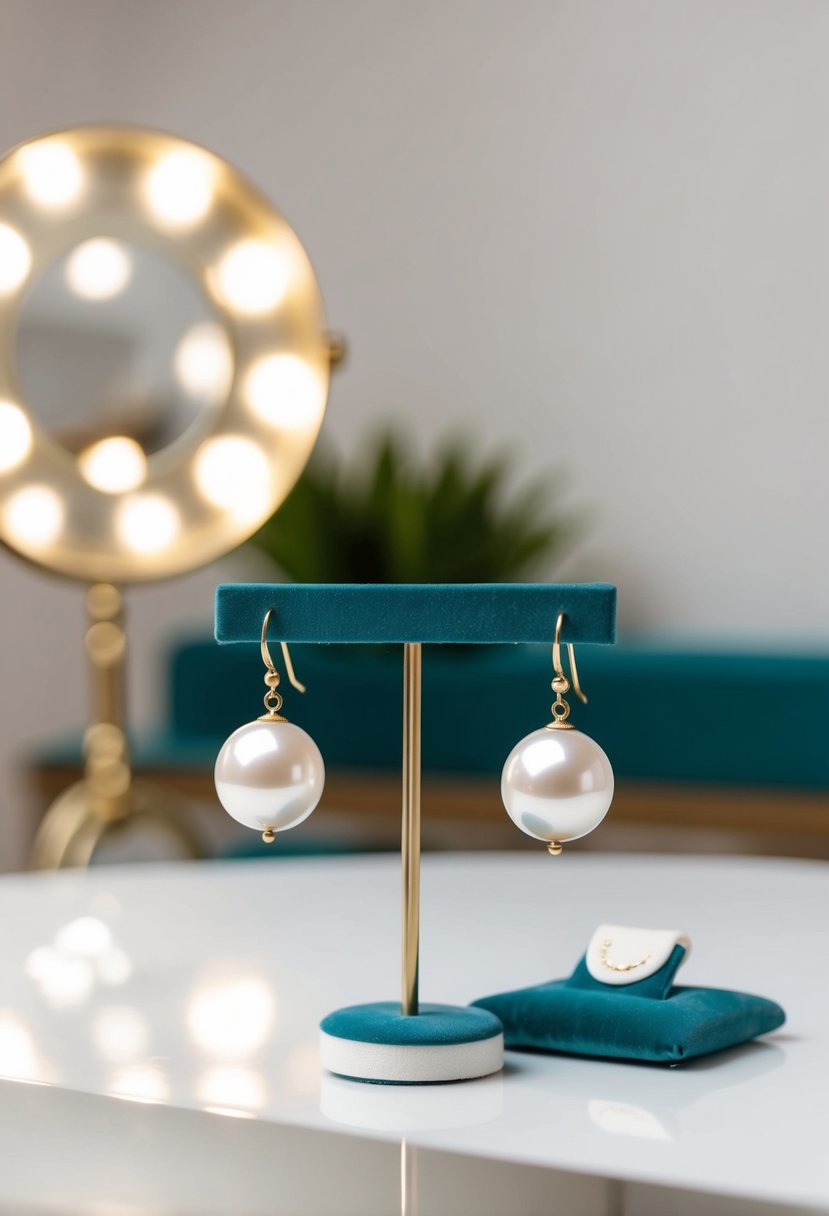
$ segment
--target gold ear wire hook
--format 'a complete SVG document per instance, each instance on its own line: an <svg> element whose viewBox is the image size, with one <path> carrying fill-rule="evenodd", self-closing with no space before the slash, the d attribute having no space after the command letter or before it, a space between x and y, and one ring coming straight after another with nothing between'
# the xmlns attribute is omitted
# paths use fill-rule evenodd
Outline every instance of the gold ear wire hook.
<svg viewBox="0 0 829 1216"><path fill-rule="evenodd" d="M260 649L262 660L269 672L275 672L276 670L268 648L267 637L269 622L274 610L269 608L266 613L262 625ZM287 643L281 640L280 644L287 674L289 681L294 688L301 693L306 693L306 686L301 683L296 676Z"/></svg>
<svg viewBox="0 0 829 1216"><path fill-rule="evenodd" d="M561 634L565 617L563 612L558 615L555 630L555 635L552 656L553 665L558 677L570 684L564 673L561 658ZM588 699L580 685L573 643L566 643L571 671L573 691L582 702L588 704Z"/></svg>

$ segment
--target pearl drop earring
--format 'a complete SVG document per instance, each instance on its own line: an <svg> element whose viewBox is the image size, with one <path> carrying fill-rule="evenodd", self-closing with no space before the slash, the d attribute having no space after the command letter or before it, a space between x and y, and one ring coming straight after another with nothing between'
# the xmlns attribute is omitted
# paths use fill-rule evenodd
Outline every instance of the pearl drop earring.
<svg viewBox="0 0 829 1216"><path fill-rule="evenodd" d="M269 609L263 621L260 650L266 669L264 680L268 690L264 697L265 715L236 729L222 746L215 765L214 778L218 797L225 810L240 823L260 831L265 843L273 843L277 833L295 827L309 816L319 803L323 790L325 773L322 756L314 740L301 728L289 722L280 713L284 701L278 690L280 677L274 666L267 645L268 624L273 611ZM297 680L286 643L280 642L289 680L293 687L304 693L306 688Z"/></svg>
<svg viewBox="0 0 829 1216"><path fill-rule="evenodd" d="M505 807L512 821L529 836L547 842L550 855L560 855L563 843L583 837L599 825L609 809L613 796L614 778L609 759L600 746L588 736L573 728L568 720L570 708L564 697L571 687L561 663L561 633L565 616L562 612L557 619L553 649L554 677L550 686L557 697L551 707L553 721L525 737L513 748L502 770L501 793ZM574 692L586 704L587 699L580 687L572 643L567 643Z"/></svg>

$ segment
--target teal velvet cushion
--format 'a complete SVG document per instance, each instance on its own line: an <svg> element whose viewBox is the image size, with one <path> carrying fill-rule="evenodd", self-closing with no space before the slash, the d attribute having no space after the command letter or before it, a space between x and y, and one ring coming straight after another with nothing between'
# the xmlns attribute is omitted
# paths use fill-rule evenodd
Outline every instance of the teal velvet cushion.
<svg viewBox="0 0 829 1216"><path fill-rule="evenodd" d="M506 1048L525 1048L618 1059L673 1063L727 1049L780 1027L786 1018L782 1008L769 999L730 990L673 985L673 978L686 953L678 944L663 967L648 978L630 985L610 987L591 977L583 957L570 978L480 999L473 1004L496 1014L503 1024Z"/></svg>
<svg viewBox="0 0 829 1216"><path fill-rule="evenodd" d="M343 1008L326 1016L319 1025L322 1031L335 1037L365 1043L401 1046L443 1046L465 1044L487 1040L501 1033L501 1025L498 1019L483 1009L435 1004L421 1004L417 1016L403 1015L399 1002L376 1002Z"/></svg>

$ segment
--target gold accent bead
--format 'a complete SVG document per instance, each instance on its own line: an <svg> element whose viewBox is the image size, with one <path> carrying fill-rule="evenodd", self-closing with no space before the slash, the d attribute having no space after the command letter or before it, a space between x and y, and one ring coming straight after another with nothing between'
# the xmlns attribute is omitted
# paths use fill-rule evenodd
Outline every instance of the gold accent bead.
<svg viewBox="0 0 829 1216"><path fill-rule="evenodd" d="M617 964L609 960L607 953L613 944L611 939L605 939L601 942L599 954L600 961L607 969L617 973L627 973L644 965L651 959L652 955L648 954L638 961L633 961L621 964Z"/></svg>
<svg viewBox="0 0 829 1216"><path fill-rule="evenodd" d="M267 827L262 834L262 840L267 844L273 844L276 838L276 831L271 827Z"/></svg>
<svg viewBox="0 0 829 1216"><path fill-rule="evenodd" d="M561 854L563 850L563 847L561 843L557 841L551 841L548 846L548 853L553 856L557 856Z"/></svg>
<svg viewBox="0 0 829 1216"><path fill-rule="evenodd" d="M556 675L551 683L552 691L558 695L561 695L569 690L569 682L565 677Z"/></svg>

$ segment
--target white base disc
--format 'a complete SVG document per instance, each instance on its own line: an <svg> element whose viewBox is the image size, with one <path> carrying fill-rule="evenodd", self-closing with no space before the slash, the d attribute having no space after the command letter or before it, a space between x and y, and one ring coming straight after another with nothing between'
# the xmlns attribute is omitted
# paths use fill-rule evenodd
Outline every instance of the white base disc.
<svg viewBox="0 0 829 1216"><path fill-rule="evenodd" d="M479 1078L499 1071L503 1065L504 1043L502 1034L468 1043L429 1045L380 1044L337 1038L323 1031L321 1035L321 1063L326 1069L341 1076L367 1081L406 1084L447 1082Z"/></svg>

